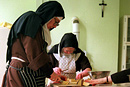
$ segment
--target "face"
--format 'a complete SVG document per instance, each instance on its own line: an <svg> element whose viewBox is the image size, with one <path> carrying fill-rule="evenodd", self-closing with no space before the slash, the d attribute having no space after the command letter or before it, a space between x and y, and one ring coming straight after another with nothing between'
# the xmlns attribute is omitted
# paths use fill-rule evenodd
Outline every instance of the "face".
<svg viewBox="0 0 130 87"><path fill-rule="evenodd" d="M59 24L60 20L56 17L55 17L49 21L47 25L47 28L51 30L51 29L56 28Z"/></svg>
<svg viewBox="0 0 130 87"><path fill-rule="evenodd" d="M73 58L74 57L74 53L73 53L75 50L75 48L71 47L66 47L62 49L61 56L64 58Z"/></svg>
<svg viewBox="0 0 130 87"><path fill-rule="evenodd" d="M75 48L71 47L65 47L62 49L65 54L72 54L75 50Z"/></svg>

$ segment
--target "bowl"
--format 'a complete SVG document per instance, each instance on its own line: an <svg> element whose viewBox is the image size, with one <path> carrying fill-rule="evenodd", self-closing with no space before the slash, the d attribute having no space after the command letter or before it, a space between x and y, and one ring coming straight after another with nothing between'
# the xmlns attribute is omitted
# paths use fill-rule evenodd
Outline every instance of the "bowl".
<svg viewBox="0 0 130 87"><path fill-rule="evenodd" d="M110 71L88 71L89 75L91 79L97 79L105 77L109 75L110 73Z"/></svg>

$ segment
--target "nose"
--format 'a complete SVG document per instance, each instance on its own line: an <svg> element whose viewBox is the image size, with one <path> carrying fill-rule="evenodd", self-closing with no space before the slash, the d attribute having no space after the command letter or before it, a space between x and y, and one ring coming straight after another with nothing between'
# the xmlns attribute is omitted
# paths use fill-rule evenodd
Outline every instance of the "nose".
<svg viewBox="0 0 130 87"><path fill-rule="evenodd" d="M51 25L51 28L55 28L57 27L53 25L52 27Z"/></svg>
<svg viewBox="0 0 130 87"><path fill-rule="evenodd" d="M67 54L71 54L72 52L73 51L68 51Z"/></svg>
<svg viewBox="0 0 130 87"><path fill-rule="evenodd" d="M53 26L55 28L58 26Z"/></svg>
<svg viewBox="0 0 130 87"><path fill-rule="evenodd" d="M52 26L55 28L60 25L58 24Z"/></svg>

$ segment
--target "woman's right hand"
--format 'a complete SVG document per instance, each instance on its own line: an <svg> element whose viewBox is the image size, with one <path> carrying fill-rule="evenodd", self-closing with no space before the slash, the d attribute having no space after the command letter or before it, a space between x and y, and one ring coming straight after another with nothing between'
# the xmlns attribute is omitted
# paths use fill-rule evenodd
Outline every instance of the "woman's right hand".
<svg viewBox="0 0 130 87"><path fill-rule="evenodd" d="M50 78L49 79L55 82L59 82L61 79L59 75L57 75L54 71L50 76L52 77Z"/></svg>
<svg viewBox="0 0 130 87"><path fill-rule="evenodd" d="M58 84L61 80L66 81L67 79L67 77L63 75L57 75L54 71L50 76L52 77L50 78L49 79L55 82L58 82Z"/></svg>
<svg viewBox="0 0 130 87"><path fill-rule="evenodd" d="M54 67L56 68L53 68L53 70L56 74L61 75L62 70L58 67Z"/></svg>
<svg viewBox="0 0 130 87"><path fill-rule="evenodd" d="M63 75L59 75L61 79L61 80L66 81L67 81L67 77Z"/></svg>

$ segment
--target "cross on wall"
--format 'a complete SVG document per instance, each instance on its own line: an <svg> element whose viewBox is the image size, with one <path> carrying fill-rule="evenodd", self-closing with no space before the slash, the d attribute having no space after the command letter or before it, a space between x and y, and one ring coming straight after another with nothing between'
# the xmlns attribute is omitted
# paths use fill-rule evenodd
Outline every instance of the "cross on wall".
<svg viewBox="0 0 130 87"><path fill-rule="evenodd" d="M104 6L106 6L108 5L104 3L104 0L101 1L103 2L98 5L101 6L102 6L102 17L104 17Z"/></svg>

